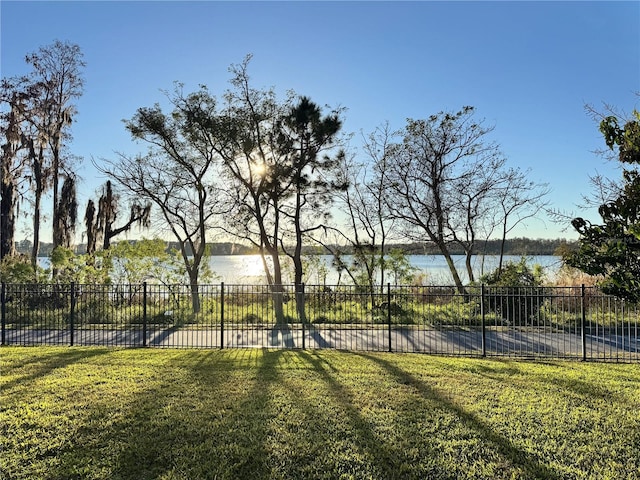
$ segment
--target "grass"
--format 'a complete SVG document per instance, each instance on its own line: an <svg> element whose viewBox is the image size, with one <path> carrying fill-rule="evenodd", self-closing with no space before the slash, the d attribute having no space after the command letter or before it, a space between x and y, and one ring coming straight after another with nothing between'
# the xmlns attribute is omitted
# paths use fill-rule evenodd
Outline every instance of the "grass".
<svg viewBox="0 0 640 480"><path fill-rule="evenodd" d="M331 351L203 350L170 350L35 347L3 347L0 351L0 479L234 479L285 478L376 479L482 478L493 479L640 479L640 370L637 365L554 362L545 364L500 360L443 358L422 355L348 353Z"/></svg>

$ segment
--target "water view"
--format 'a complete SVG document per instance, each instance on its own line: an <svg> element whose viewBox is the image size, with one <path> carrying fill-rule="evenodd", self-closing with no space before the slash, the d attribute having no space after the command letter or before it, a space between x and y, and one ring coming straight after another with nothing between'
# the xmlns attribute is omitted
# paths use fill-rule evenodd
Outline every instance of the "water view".
<svg viewBox="0 0 640 480"><path fill-rule="evenodd" d="M220 281L227 283L261 284L266 282L261 259L259 255L224 255L210 257L210 265ZM408 255L409 262L416 269L415 274L422 274L426 283L432 284L451 285L453 281L444 257L439 255ZM309 284L325 284L351 283L346 273L340 274L332 265L333 256L329 255L319 255L317 264L309 265L305 281ZM527 259L530 264L541 264L548 278L553 278L562 264L559 256L534 256ZM473 261L474 275L478 276L492 271L498 266L499 256L474 256ZM463 282L468 282L465 266L465 256L454 254L453 258ZM518 262L523 257L519 256L504 256L504 262ZM289 284L292 277L292 271L285 268L285 279ZM351 255L343 258L348 265L351 261ZM326 268L326 281L324 275L322 267ZM393 282L393 278L389 276L388 281Z"/></svg>

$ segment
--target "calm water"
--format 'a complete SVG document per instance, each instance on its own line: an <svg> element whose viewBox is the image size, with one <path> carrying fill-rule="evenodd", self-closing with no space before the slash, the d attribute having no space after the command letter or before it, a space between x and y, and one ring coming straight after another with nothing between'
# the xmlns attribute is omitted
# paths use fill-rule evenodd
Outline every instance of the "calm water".
<svg viewBox="0 0 640 480"><path fill-rule="evenodd" d="M229 284L236 283L265 283L265 278L260 257L256 255L211 256L210 263L211 267L219 277L219 280ZM412 266L416 268L416 273L425 274L427 283L450 285L453 281L444 257L439 255L409 255L408 258ZM561 265L561 258L554 256L535 256L528 259L530 264L540 264L549 278L554 277ZM476 277L494 270L498 266L499 256L474 256L473 261L473 267ZM338 272L331 267L332 255L323 255L318 258L327 269L326 284L336 284L338 280ZM454 255L453 258L459 273L462 277L463 282L467 281L465 262L465 257L461 255ZM322 284L322 279L317 268L309 272L304 281L309 284ZM520 262L521 256L505 256L504 261ZM285 269L285 283L292 282L292 272ZM343 273L341 283L349 282L348 276ZM348 264L351 256L345 256L345 260ZM389 276L388 281L394 280Z"/></svg>
<svg viewBox="0 0 640 480"><path fill-rule="evenodd" d="M217 276L217 281L223 281L228 284L262 284L266 283L262 262L259 255L225 255L210 257L210 266ZM453 281L444 257L439 255L408 255L409 263L417 269L415 273L425 275L427 284L453 285ZM561 265L561 258L554 256L535 256L527 258L530 264L541 264L549 280L554 277ZM476 277L494 270L498 266L499 256L474 256L473 261L473 267ZM333 257L329 255L322 255L317 258L327 269L326 285L338 284L339 278L338 272L331 265ZM454 255L453 259L464 284L468 281L465 265L465 257L461 255ZM322 284L323 280L317 268L311 267L304 280L308 284ZM285 283L293 283L293 271L285 265L283 274ZM49 268L49 259L45 257L39 257L39 265L45 268ZM505 256L504 261L520 262L521 256ZM350 283L348 276L344 272L339 282L344 283ZM351 256L346 255L344 259L346 263L350 263ZM388 274L387 281L393 282L393 278Z"/></svg>

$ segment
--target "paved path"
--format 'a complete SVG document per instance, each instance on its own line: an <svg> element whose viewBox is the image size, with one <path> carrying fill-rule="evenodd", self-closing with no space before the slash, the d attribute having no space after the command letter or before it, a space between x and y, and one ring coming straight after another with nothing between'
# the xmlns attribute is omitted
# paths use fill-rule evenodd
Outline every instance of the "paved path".
<svg viewBox="0 0 640 480"><path fill-rule="evenodd" d="M410 352L459 355L482 355L482 334L480 330L393 328L389 332L388 328L342 328L323 326L303 330L296 325L296 328L280 327L225 327L223 348L294 348ZM553 332L542 330L499 330L487 329L485 336L486 355L492 356L582 357L583 348L581 335L577 332L573 333ZM146 344L153 347L202 348L221 348L221 335L219 329L190 329L168 328L150 325L146 333ZM604 359L636 361L640 360L640 337L637 331L630 330L620 334L585 335L585 346L587 359ZM142 328L130 330L106 329L77 329L73 335L73 345L142 346L144 340ZM33 345L38 344L69 345L72 341L70 332L59 330L15 330L7 329L5 333L5 344Z"/></svg>

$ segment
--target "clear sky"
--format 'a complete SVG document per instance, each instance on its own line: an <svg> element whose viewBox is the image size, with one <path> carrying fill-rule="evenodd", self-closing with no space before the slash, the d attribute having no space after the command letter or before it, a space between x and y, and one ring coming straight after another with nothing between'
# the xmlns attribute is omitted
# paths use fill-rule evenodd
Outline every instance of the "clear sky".
<svg viewBox="0 0 640 480"><path fill-rule="evenodd" d="M79 44L87 61L85 94L78 102L79 114L73 128L72 153L86 159L78 169L83 181L79 195L83 214L86 202L105 179L98 176L89 159L115 158L114 152L136 153L147 147L132 142L122 123L140 107L163 101L162 89L171 89L174 81L184 82L187 93L203 83L218 96L228 87L228 67L253 54L249 70L255 87L275 87L279 93L292 89L322 105L346 107L345 132L354 132L353 149L360 147L360 136L388 120L392 128L402 128L407 118L425 118L444 109L454 111L465 105L475 105L479 117L496 126L491 138L500 144L511 165L531 170L532 180L548 183L552 190L550 200L555 207L596 218L593 212L579 212L575 206L590 189L587 176L599 172L618 178L615 168L591 152L604 145L595 122L583 110L587 102L598 108L605 102L631 113L640 103L640 2L176 2L81 2L17 2L1 0L1 74L6 77L27 72L24 55L58 39ZM531 221L514 234L546 238L575 237L574 233L548 221Z"/></svg>

